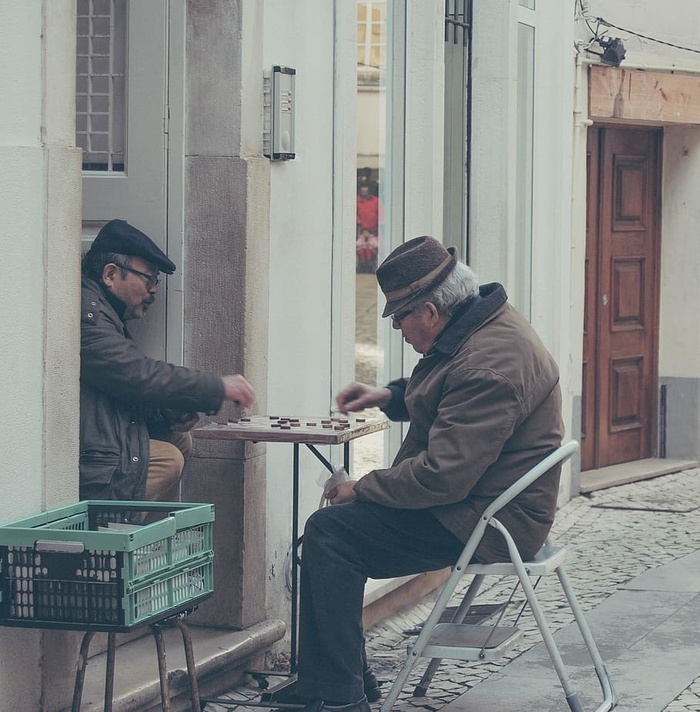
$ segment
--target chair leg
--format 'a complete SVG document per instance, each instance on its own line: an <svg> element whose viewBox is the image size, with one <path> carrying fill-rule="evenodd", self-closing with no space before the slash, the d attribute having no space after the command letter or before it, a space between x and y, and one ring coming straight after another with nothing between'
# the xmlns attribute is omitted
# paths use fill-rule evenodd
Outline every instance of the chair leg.
<svg viewBox="0 0 700 712"><path fill-rule="evenodd" d="M453 617L452 622L460 624L464 621L470 607L477 595L485 576L477 573L473 578L459 606ZM420 681L416 686L413 693L413 697L422 697L426 695L429 686L435 673L439 667L442 661L440 658L432 658Z"/></svg>
<svg viewBox="0 0 700 712"><path fill-rule="evenodd" d="M604 698L603 703L597 708L596 712L607 712L615 707L617 703L617 698L611 678L601 657L596 644L582 610L578 602L563 565L557 568L557 575L563 591L593 663Z"/></svg>
<svg viewBox="0 0 700 712"><path fill-rule="evenodd" d="M445 583L429 616L417 638L409 650L407 658L403 666L389 691L387 696L381 708L381 712L390 712L406 682L427 644L434 628L437 623L454 591L459 580L463 574L463 566L460 559ZM473 554L474 548L463 553L466 562Z"/></svg>
<svg viewBox="0 0 700 712"><path fill-rule="evenodd" d="M541 635L565 693L566 699L572 712L584 712L577 693L572 684L555 641L528 575L521 561L513 561L524 592L534 616Z"/></svg>
<svg viewBox="0 0 700 712"><path fill-rule="evenodd" d="M498 520L494 519L489 523L500 531L506 542L512 564L516 572L541 634L543 640L565 693L567 702L572 712L584 712L577 693L573 687L557 646L536 595L528 573L512 537L505 527Z"/></svg>
<svg viewBox="0 0 700 712"><path fill-rule="evenodd" d="M160 626L157 623L150 626L156 644L158 661L162 708L163 712L169 712L171 710L167 672L165 644Z"/></svg>
<svg viewBox="0 0 700 712"><path fill-rule="evenodd" d="M190 691L192 708L192 712L200 712L199 692L198 687L197 674L191 637L189 629L185 621L178 618L176 623L182 635L184 649L190 685Z"/></svg>
<svg viewBox="0 0 700 712"><path fill-rule="evenodd" d="M79 712L81 704L86 668L88 661L89 648L95 633L93 631L89 631L84 634L81 645L79 654L78 667L74 687L74 692L71 710L74 712Z"/></svg>

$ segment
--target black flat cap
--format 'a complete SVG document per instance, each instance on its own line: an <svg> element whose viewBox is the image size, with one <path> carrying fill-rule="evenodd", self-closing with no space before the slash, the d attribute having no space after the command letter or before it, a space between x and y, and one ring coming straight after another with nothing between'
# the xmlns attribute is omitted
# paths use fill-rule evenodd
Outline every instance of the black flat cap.
<svg viewBox="0 0 700 712"><path fill-rule="evenodd" d="M169 275L176 271L176 266L158 246L145 234L125 221L116 219L110 221L101 228L90 249L98 251L112 252L124 255L140 257L157 267L162 272Z"/></svg>

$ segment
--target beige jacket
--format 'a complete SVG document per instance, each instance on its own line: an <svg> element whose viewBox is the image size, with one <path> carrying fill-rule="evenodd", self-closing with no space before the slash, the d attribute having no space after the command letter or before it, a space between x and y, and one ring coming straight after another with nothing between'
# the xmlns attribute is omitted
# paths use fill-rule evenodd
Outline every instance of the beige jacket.
<svg viewBox="0 0 700 712"><path fill-rule="evenodd" d="M409 429L391 468L371 471L356 484L357 499L395 508L418 509L429 508L439 521L460 540L466 542L479 516L489 503L562 442L563 430L557 365L529 323L509 304L503 287L497 284L483 285L480 296L463 306L440 335L429 354L420 360L410 378L389 384L394 396L385 411L392 420L411 420ZM510 503L500 518L510 529L523 556L533 555L545 540L555 514L560 469L550 471ZM486 562L505 558L505 545L500 534L490 528L476 558Z"/></svg>

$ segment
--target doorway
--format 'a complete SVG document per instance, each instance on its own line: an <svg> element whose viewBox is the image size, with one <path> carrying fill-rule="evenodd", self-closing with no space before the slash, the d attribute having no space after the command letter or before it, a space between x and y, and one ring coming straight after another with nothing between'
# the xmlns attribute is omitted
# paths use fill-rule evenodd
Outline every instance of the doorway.
<svg viewBox="0 0 700 712"><path fill-rule="evenodd" d="M83 248L87 249L102 225L114 218L124 219L145 233L167 253L168 121L168 43L169 1L144 3L127 0L77 0L76 144L83 149ZM130 324L130 330L148 355L162 360L166 358L166 283L145 319Z"/></svg>
<svg viewBox="0 0 700 712"><path fill-rule="evenodd" d="M581 466L583 471L652 457L656 455L658 359L661 146L662 129L594 126L588 131L587 222L583 356Z"/></svg>

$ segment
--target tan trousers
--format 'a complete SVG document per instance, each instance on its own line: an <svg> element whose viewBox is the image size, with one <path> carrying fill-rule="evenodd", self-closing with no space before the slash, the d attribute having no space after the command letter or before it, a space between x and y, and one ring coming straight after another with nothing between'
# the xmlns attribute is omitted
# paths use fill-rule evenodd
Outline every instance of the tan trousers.
<svg viewBox="0 0 700 712"><path fill-rule="evenodd" d="M150 440L150 455L145 497L146 501L180 501L180 483L184 466L192 448L192 435L188 432L184 433L172 432L162 440Z"/></svg>

